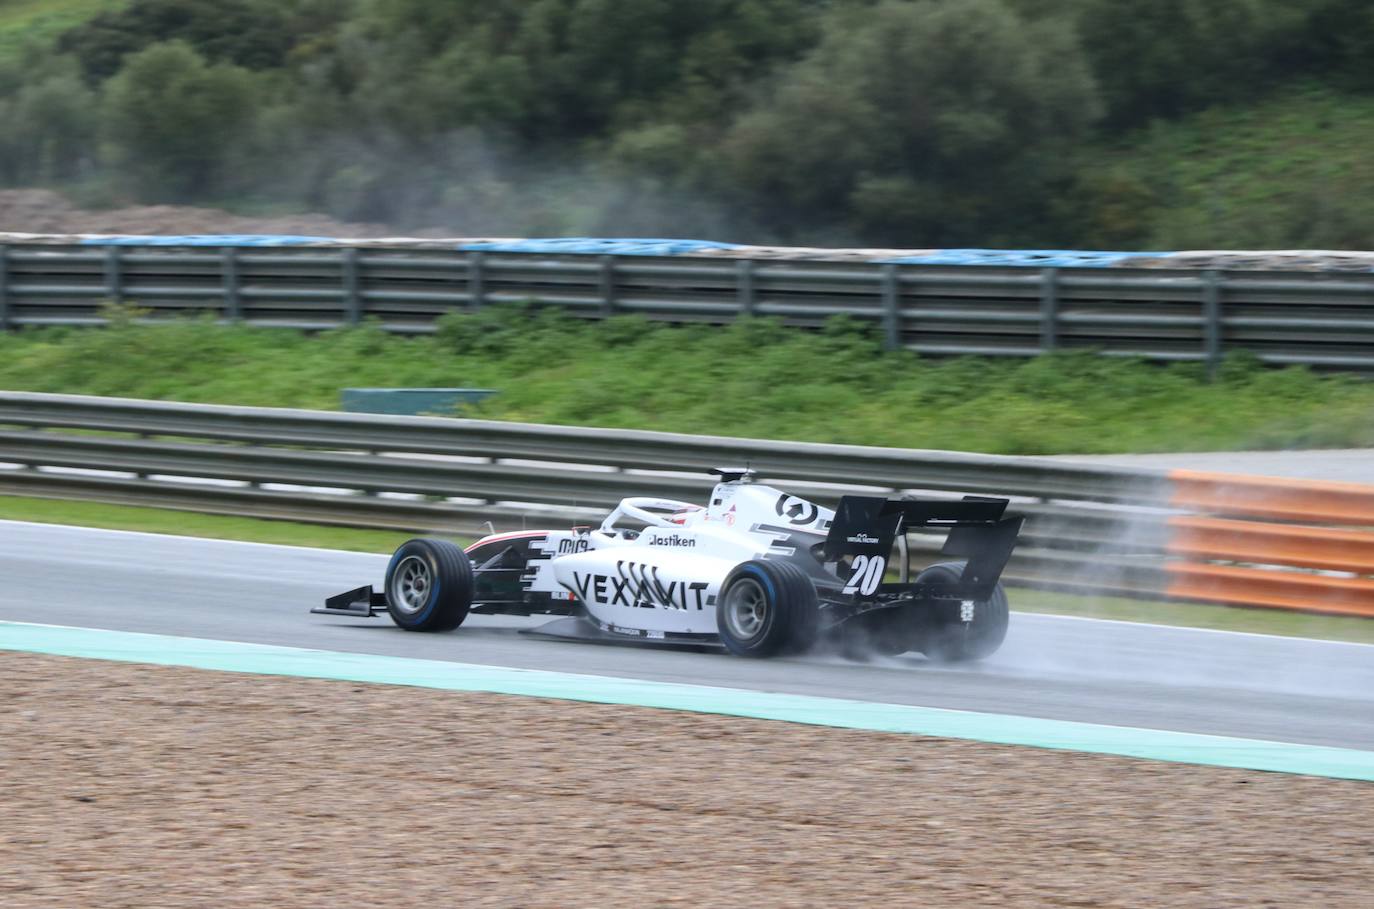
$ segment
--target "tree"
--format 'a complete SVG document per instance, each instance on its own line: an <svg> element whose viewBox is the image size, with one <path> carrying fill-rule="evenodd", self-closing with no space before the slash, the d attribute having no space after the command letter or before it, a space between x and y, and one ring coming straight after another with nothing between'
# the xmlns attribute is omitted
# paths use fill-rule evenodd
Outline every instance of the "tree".
<svg viewBox="0 0 1374 909"><path fill-rule="evenodd" d="M461 125L505 132L531 145L594 137L649 121L718 118L725 105L740 98L747 83L779 62L794 58L814 41L817 11L828 5L822 0L395 0L374 4L358 19L340 49L363 108L393 111L398 123L435 133Z"/></svg>
<svg viewBox="0 0 1374 909"><path fill-rule="evenodd" d="M821 43L806 58L780 72L773 88L731 126L720 157L727 186L752 201L753 213L785 231L788 224L820 224L865 241L903 245L988 243L1032 220L1063 160L1060 152L1085 135L1097 110L1095 88L1071 30L1054 21L1027 22L998 0L932 0L913 4L889 0L862 11L843 9L827 18Z"/></svg>
<svg viewBox="0 0 1374 909"><path fill-rule="evenodd" d="M1102 88L1108 122L1116 128L1142 123L1153 117L1173 117L1208 105L1255 98L1292 73L1280 64L1292 54L1292 36L1300 33L1306 14L1302 4L1281 0L1152 0L1148 4L1121 0L1086 0L1079 22L1082 43Z"/></svg>
<svg viewBox="0 0 1374 909"><path fill-rule="evenodd" d="M115 75L128 57L152 45L177 40L184 41L210 62L226 62L252 69L280 68L297 40L307 34L325 29L351 9L351 2L334 2L332 13L318 0L136 0L123 7L102 13L62 34L57 48L78 58L89 81L96 83Z"/></svg>
<svg viewBox="0 0 1374 909"><path fill-rule="evenodd" d="M1301 0L1301 6L1310 10L1305 28L1294 36L1286 61L1293 69L1332 74L1341 83L1359 91L1374 89L1374 6L1366 0Z"/></svg>
<svg viewBox="0 0 1374 909"><path fill-rule="evenodd" d="M82 81L78 70L70 61L59 58L34 62L33 68L24 70L28 79L15 79L11 86L0 87L0 120L6 127L0 134L0 179L12 184L28 184L70 179L94 164L97 155L98 103L96 96ZM0 76L0 85L10 81Z"/></svg>
<svg viewBox="0 0 1374 909"><path fill-rule="evenodd" d="M147 199L166 201L209 195L224 190L236 153L244 148L252 123L254 92L253 74L230 65L211 66L189 46L181 42L154 45L130 57L118 75L109 81L105 94L105 134L116 162Z"/></svg>

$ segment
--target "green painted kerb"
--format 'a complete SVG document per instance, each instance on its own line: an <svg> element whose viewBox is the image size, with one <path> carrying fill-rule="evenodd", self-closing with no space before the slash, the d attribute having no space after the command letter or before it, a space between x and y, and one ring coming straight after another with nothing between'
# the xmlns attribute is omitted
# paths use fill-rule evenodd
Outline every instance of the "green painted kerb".
<svg viewBox="0 0 1374 909"><path fill-rule="evenodd" d="M1374 752L931 708L447 662L35 624L0 622L0 649L58 655L237 672L416 686L447 690L476 691L679 710L827 726L1107 754L1175 762L1374 781Z"/></svg>

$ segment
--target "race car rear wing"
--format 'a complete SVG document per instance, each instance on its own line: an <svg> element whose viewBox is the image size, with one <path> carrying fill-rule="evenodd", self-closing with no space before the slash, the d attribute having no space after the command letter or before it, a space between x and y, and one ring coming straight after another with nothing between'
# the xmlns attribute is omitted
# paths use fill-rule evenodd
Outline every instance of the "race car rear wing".
<svg viewBox="0 0 1374 909"><path fill-rule="evenodd" d="M840 499L823 548L826 561L835 561L846 555L887 558L898 534L921 528L949 528L950 532L941 550L942 555L966 559L966 565L955 595L980 602L990 597L1015 546L1024 518L1004 518L1007 499L969 496L960 501L934 500L891 500L877 497L845 496Z"/></svg>

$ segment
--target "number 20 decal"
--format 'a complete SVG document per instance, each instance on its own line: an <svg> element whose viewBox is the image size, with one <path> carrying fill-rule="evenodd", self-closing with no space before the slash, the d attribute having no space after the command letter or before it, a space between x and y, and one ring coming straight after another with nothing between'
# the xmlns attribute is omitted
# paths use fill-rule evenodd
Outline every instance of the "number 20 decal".
<svg viewBox="0 0 1374 909"><path fill-rule="evenodd" d="M883 556L860 555L856 556L853 566L853 571L846 585L843 589L844 593L858 593L865 596L871 595L876 592L885 572L887 558Z"/></svg>

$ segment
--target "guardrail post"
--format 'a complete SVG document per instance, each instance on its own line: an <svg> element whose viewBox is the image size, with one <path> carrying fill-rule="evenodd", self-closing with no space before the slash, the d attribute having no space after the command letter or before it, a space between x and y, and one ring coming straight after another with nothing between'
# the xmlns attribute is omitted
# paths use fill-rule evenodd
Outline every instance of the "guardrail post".
<svg viewBox="0 0 1374 909"><path fill-rule="evenodd" d="M1057 332L1059 308L1058 281L1058 268L1042 268L1041 280L1040 313L1041 317L1040 334L1040 345L1042 352L1050 352L1058 347L1058 336Z"/></svg>
<svg viewBox="0 0 1374 909"><path fill-rule="evenodd" d="M146 471L136 470L134 473L134 477L139 480L148 480L149 475ZM147 440L152 437L150 433L140 431L134 434L137 439L142 440Z"/></svg>
<svg viewBox="0 0 1374 909"><path fill-rule="evenodd" d="M886 350L896 350L900 345L900 317L898 309L899 291L899 282L898 267L894 264L885 264L882 270L882 282L881 291L883 316L884 346Z"/></svg>
<svg viewBox="0 0 1374 909"><path fill-rule="evenodd" d="M604 318L613 315L615 307L615 282L614 267L615 261L613 256L604 255L600 258L600 274L599 287L601 298L601 310Z"/></svg>
<svg viewBox="0 0 1374 909"><path fill-rule="evenodd" d="M468 286L469 308L474 311L482 308L485 303L484 275L485 263L485 254L481 251L471 251L468 255Z"/></svg>
<svg viewBox="0 0 1374 909"><path fill-rule="evenodd" d="M1221 279L1217 270L1210 269L1204 272L1203 295L1203 339L1206 370L1209 380L1215 378L1221 360Z"/></svg>
<svg viewBox="0 0 1374 909"><path fill-rule="evenodd" d="M359 290L359 251L355 246L343 249L341 264L341 275L345 310L344 314L347 324L356 325L362 321L363 315L362 299Z"/></svg>
<svg viewBox="0 0 1374 909"><path fill-rule="evenodd" d="M739 318L748 317L753 315L755 303L754 269L754 261L745 259L738 262L736 269L737 299L739 310Z"/></svg>
<svg viewBox="0 0 1374 909"><path fill-rule="evenodd" d="M0 243L0 331L6 331L9 327L8 256L8 247Z"/></svg>
<svg viewBox="0 0 1374 909"><path fill-rule="evenodd" d="M241 322L243 318L239 285L237 247L224 247L222 251L222 283L225 306L225 317L228 321L236 323Z"/></svg>
<svg viewBox="0 0 1374 909"><path fill-rule="evenodd" d="M111 244L106 250L104 271L106 296L109 303L117 305L123 302L120 247Z"/></svg>

